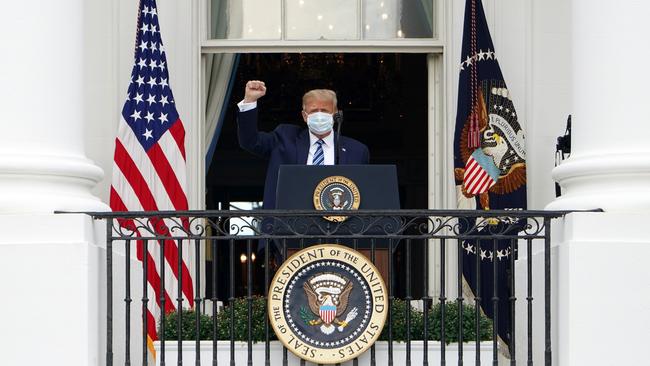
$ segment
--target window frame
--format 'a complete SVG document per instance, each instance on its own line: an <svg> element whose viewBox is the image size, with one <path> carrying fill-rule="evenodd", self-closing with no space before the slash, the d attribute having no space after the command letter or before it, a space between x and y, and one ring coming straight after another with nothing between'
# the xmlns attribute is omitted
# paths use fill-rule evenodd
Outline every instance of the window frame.
<svg viewBox="0 0 650 366"><path fill-rule="evenodd" d="M193 56L195 70L191 74L196 81L191 98L195 123L189 131L188 142L194 146L192 153L196 162L191 169L191 194L197 207L205 207L205 153L203 144L205 131L205 91L206 55L220 53L414 53L427 54L429 94L428 99L428 208L445 208L455 201L455 187L454 182L446 178L453 167L453 157L446 153L453 142L454 121L449 117L448 109L455 98L448 96L450 80L457 75L450 71L448 65L456 65L450 59L451 52L446 51L450 24L446 20L451 16L451 5L446 5L444 1L433 0L433 38L409 38L386 40L274 40L209 39L210 0L193 1L193 17L197 26L193 28L193 42L197 51ZM439 283L434 278L434 271L440 264L439 252L430 251L429 295L439 292ZM454 264L455 253L448 253L447 263ZM205 272L202 268L202 278Z"/></svg>

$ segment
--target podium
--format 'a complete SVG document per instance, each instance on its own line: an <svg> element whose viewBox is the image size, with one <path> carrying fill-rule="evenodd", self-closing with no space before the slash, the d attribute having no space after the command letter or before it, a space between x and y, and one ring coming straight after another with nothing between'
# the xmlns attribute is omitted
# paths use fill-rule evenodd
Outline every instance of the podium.
<svg viewBox="0 0 650 366"><path fill-rule="evenodd" d="M333 165L321 166L299 165L282 165L279 170L276 197L276 209L300 209L305 210L314 209L313 198L314 191L318 184L327 177L336 176L342 176L348 178L358 187L361 197L359 209L400 209L396 169L395 165Z"/></svg>
<svg viewBox="0 0 650 366"><path fill-rule="evenodd" d="M359 210L370 209L377 210L400 209L400 204L396 169L395 165L336 165L320 166L298 165L282 165L279 170L276 197L276 208L282 210L311 210L316 209L314 201L317 189L327 179L333 177L343 177L357 187L359 196ZM372 240L362 236L383 235L387 234L386 227L399 227L395 219L388 217L379 219L368 217L351 216L347 221L334 222L321 218L295 218L291 220L291 227L276 226L275 234L281 234L291 232L317 236L325 231L329 233L328 238L319 239L289 240L287 252L289 256L301 248L324 241L342 244L352 248L356 243L357 250L370 259ZM375 239L375 264L382 275L387 279L388 261L388 239ZM336 239L336 235L347 235L360 233L361 235L356 241L349 238ZM323 211L323 216L333 216L334 211Z"/></svg>

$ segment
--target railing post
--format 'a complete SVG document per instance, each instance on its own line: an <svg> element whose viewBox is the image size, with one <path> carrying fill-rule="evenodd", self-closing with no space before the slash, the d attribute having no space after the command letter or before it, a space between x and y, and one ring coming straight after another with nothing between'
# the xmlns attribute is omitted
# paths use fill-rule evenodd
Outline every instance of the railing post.
<svg viewBox="0 0 650 366"><path fill-rule="evenodd" d="M544 220L544 264L545 274L544 278L545 308L545 355L544 357L546 366L551 366L552 362L551 326L551 249L551 219L547 217Z"/></svg>
<svg viewBox="0 0 650 366"><path fill-rule="evenodd" d="M113 306L112 308L113 300L113 286L112 269L113 265L112 260L112 228L113 218L106 218L106 277L107 275L106 284L107 307L106 322L106 366L112 366L113 364Z"/></svg>

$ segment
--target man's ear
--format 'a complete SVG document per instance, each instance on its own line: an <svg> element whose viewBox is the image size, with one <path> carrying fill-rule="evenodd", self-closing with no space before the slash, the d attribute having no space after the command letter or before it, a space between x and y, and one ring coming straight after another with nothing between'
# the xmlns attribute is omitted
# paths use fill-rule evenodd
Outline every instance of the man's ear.
<svg viewBox="0 0 650 366"><path fill-rule="evenodd" d="M308 116L306 112L304 111L305 110L301 111L302 116L305 123L307 123L307 116Z"/></svg>

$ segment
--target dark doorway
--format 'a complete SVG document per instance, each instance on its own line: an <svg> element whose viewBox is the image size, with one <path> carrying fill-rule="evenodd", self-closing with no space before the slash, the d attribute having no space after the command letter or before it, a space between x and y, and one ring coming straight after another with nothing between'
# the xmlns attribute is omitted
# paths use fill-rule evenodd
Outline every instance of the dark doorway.
<svg viewBox="0 0 650 366"><path fill-rule="evenodd" d="M262 200L266 161L250 154L240 148L237 141L236 124L237 103L243 98L244 84L249 80L264 80L267 86L267 95L258 102L260 117L259 130L271 131L280 123L304 124L300 115L302 95L312 88L327 88L336 91L339 109L344 111L345 121L342 134L359 140L370 148L370 164L396 164L398 173L401 208L406 209L427 209L427 167L428 114L427 58L425 54L401 54L319 53L315 54L241 54L231 100L227 106L224 122L206 178L207 195L206 200L207 209L227 209L232 202L258 202ZM412 245L412 273L423 273L422 264L421 245ZM399 244L394 257L396 278L405 272L403 257L404 245ZM412 295L418 296L424 278L412 278ZM404 296L403 280L395 284L396 296ZM218 257L227 259L227 251ZM221 298L227 298L228 294L220 292ZM243 291L243 284L236 288ZM254 289L262 293L262 287ZM226 260L222 265L229 266Z"/></svg>

